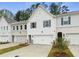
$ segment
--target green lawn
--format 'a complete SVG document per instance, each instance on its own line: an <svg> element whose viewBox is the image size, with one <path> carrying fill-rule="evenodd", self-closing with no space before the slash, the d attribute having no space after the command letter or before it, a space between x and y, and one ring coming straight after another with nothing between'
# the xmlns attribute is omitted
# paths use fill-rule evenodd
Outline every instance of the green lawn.
<svg viewBox="0 0 79 59"><path fill-rule="evenodd" d="M17 49L28 46L28 44L20 44L12 47L1 49L0 50L0 54L6 53Z"/></svg>

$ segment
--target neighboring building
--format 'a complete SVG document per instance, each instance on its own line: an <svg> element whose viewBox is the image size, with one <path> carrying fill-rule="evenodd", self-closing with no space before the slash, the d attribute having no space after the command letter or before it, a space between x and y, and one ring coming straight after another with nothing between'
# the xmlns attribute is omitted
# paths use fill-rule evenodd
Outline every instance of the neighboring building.
<svg viewBox="0 0 79 59"><path fill-rule="evenodd" d="M30 44L51 44L53 41L54 40L57 38L57 34L61 32L63 36L64 37L71 42L69 43L72 44L77 44L78 46L79 42L79 19L78 21L79 17L79 12L70 12L65 14L61 14L57 16L52 15L51 13L47 12L43 6L38 6L38 7L32 14L30 18L26 21L22 21L18 22L8 19L7 19L3 17L1 18L0 23L0 41L4 41L15 42L21 42L19 43L23 42L21 43L28 42Z"/></svg>
<svg viewBox="0 0 79 59"><path fill-rule="evenodd" d="M17 42L22 43L27 42L27 26L26 23L27 25L26 21L22 21L18 22L14 20L5 18L6 17L1 17L0 20L1 18L0 23L0 42Z"/></svg>
<svg viewBox="0 0 79 59"><path fill-rule="evenodd" d="M11 38L12 40L11 35L11 27L10 23L15 22L17 21L7 18L1 17L0 20L0 42L4 42L9 41L7 42L12 42L12 41Z"/></svg>
<svg viewBox="0 0 79 59"><path fill-rule="evenodd" d="M70 12L66 14L62 14L58 16L57 15L56 26L57 30L56 28L57 33L60 32L62 32L64 37L68 39L69 40L71 44L79 44L79 11L72 11L74 12Z"/></svg>
<svg viewBox="0 0 79 59"><path fill-rule="evenodd" d="M12 42L23 42L21 43L26 42L27 42L27 22L25 21L21 21L19 22L11 23L11 28L12 28L11 32L12 38Z"/></svg>

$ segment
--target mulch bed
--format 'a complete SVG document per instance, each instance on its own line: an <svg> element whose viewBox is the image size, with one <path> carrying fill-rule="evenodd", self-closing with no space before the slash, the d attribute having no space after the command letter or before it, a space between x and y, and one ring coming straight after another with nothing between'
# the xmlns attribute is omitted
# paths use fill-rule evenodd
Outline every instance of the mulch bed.
<svg viewBox="0 0 79 59"><path fill-rule="evenodd" d="M66 48L63 52L62 50L61 52L59 48L52 48L49 53L48 56L49 57L73 57L73 55L69 49L70 48Z"/></svg>

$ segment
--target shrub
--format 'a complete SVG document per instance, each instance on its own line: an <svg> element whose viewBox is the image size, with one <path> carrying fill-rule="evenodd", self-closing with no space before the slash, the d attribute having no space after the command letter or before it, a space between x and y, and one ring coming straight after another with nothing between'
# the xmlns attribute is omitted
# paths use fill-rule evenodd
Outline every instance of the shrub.
<svg viewBox="0 0 79 59"><path fill-rule="evenodd" d="M58 39L57 37L57 39L53 41L53 46L52 47L57 48L61 49L59 50L61 51L67 48L69 44L69 40L68 42L67 39L59 37Z"/></svg>
<svg viewBox="0 0 79 59"><path fill-rule="evenodd" d="M52 49L50 51L48 55L48 57L73 57L73 55L69 49L69 47L68 49L69 41L67 39L59 37L58 39L57 37L57 39L53 41Z"/></svg>
<svg viewBox="0 0 79 59"><path fill-rule="evenodd" d="M0 42L0 44L6 44L11 42Z"/></svg>

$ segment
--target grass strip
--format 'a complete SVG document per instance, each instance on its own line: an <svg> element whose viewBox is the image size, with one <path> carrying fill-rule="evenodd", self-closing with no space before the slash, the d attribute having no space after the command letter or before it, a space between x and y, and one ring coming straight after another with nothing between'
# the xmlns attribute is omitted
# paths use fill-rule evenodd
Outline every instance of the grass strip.
<svg viewBox="0 0 79 59"><path fill-rule="evenodd" d="M28 44L18 44L20 45L13 46L8 48L0 49L0 54L6 53L17 49L28 46Z"/></svg>

